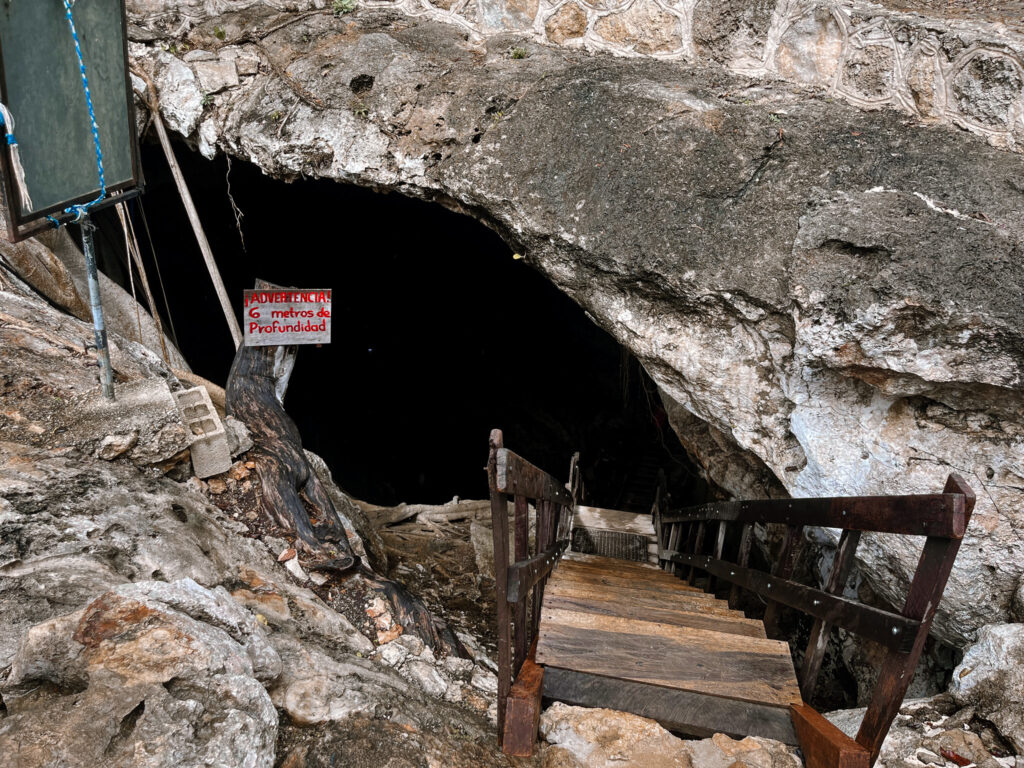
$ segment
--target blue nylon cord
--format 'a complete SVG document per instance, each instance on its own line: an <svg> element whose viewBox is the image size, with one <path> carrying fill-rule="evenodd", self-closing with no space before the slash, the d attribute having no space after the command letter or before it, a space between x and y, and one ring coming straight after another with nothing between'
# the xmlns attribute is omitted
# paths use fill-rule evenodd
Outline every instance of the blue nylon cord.
<svg viewBox="0 0 1024 768"><path fill-rule="evenodd" d="M95 149L100 189L99 196L87 203L72 205L64 209L64 213L74 215L74 221L79 221L87 214L90 209L105 198L107 194L102 152L98 127L79 37L72 13L73 0L63 0L65 14L73 39L90 120L93 142ZM58 228L61 224L53 215L47 218Z"/></svg>

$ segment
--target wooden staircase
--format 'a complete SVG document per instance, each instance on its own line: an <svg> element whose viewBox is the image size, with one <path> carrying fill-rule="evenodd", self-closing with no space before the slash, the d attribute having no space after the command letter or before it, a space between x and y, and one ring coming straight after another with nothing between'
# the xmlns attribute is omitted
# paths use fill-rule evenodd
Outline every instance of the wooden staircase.
<svg viewBox="0 0 1024 768"><path fill-rule="evenodd" d="M579 506L578 458L571 463L569 483L564 484L504 447L501 430L492 431L488 467L494 542L498 656L498 736L506 753L524 756L533 752L542 698L625 711L655 719L667 728L692 735L764 736L801 747L808 768L866 768L873 764L910 683L973 510L975 494L957 474L950 475L941 494L717 502L687 509L667 509L665 489L659 486L648 523L632 513ZM877 643L883 649L878 678L856 739L849 738L802 700L812 696L833 626ZM843 594L862 532L911 537L921 542L920 558L902 608L865 605ZM842 531L827 583L807 585L793 579L805 527L833 528ZM597 533L641 536L638 561L568 552L575 524ZM781 605L815 619L798 680L788 643L767 638ZM750 559L755 527L775 526L783 535L769 573L753 568ZM731 585L731 600L743 588L766 603L765 622L748 618L715 595L720 585ZM663 569L642 561L649 540ZM530 504L536 509L536 523L531 525Z"/></svg>
<svg viewBox="0 0 1024 768"><path fill-rule="evenodd" d="M725 732L735 736L759 735L796 745L789 706L802 703L788 643L767 639L762 623L729 608L728 604L654 566L568 552L551 575L544 594L535 661L544 667L544 695L569 703L626 710L658 720L665 727L697 735Z"/></svg>

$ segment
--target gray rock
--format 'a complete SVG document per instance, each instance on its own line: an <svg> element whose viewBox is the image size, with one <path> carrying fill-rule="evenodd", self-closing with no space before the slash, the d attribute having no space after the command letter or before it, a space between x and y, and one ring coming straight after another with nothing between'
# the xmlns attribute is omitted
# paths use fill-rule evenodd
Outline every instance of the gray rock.
<svg viewBox="0 0 1024 768"><path fill-rule="evenodd" d="M961 705L972 705L998 728L1002 736L1010 742L1018 754L1024 754L1024 624L1001 624L982 627L977 642L967 649L959 666L954 670L950 685L950 692Z"/></svg>
<svg viewBox="0 0 1024 768"><path fill-rule="evenodd" d="M106 460L113 460L122 455L135 446L138 440L138 433L134 430L126 434L108 435L102 439L96 451L97 457Z"/></svg>
<svg viewBox="0 0 1024 768"><path fill-rule="evenodd" d="M0 722L0 751L18 755L18 766L131 766L240 765L252 768L273 766L278 714L256 675L280 671L280 658L255 631L242 646L224 627L239 635L245 624L227 597L205 590L193 582L128 584L104 594L80 612L52 619L31 629L19 647L3 690L8 716Z"/></svg>
<svg viewBox="0 0 1024 768"><path fill-rule="evenodd" d="M413 659L405 663L402 668L402 674L412 681L429 695L436 697L443 697L448 689L449 681L430 663L417 659Z"/></svg>
<svg viewBox="0 0 1024 768"><path fill-rule="evenodd" d="M709 55L756 78L739 78L716 66L594 56L530 44L526 58L512 60L507 52L525 39L495 34L465 39L462 28L423 18L404 28L389 9L299 17L261 40L266 55L290 60L289 76L324 107L294 102L294 92L271 71L258 74L217 96L218 146L280 178L323 177L445 201L486 221L641 361L659 387L673 426L713 481L737 496L789 493L796 496L936 492L953 469L974 485L979 503L934 625L941 640L963 646L983 624L1005 617L1022 568L1019 510L1024 508L1018 441L1024 433L1024 318L1018 296L1024 288L1024 217L1017 202L1024 158L950 126L920 123L882 105L918 110L895 77L890 29L854 11L851 3L783 3L770 8L732 0L695 9L695 26ZM998 143L1010 146L1017 131L984 116L1006 104L1014 82L1007 69L960 61L966 46L1000 37L992 27L935 25L885 9L877 12L899 31L899 55L918 62L914 91L924 98L926 46L983 84L960 105L936 108ZM862 572L879 598L900 605L919 553L905 541L868 536L860 547ZM660 12L649 14L651 39L636 11L623 8L619 26L631 42L587 38L604 49L640 53L663 31ZM165 61L159 42L171 39L165 18L139 11L138 26L153 38L132 51L146 67ZM803 84L829 83L851 105L767 77L780 73ZM362 74L375 85L360 96L368 114L354 114L349 84ZM231 22L258 25L266 10L244 2ZM1019 57L1017 42L1003 34L1003 57ZM291 113L285 130L264 115ZM221 23L195 5L196 20Z"/></svg>

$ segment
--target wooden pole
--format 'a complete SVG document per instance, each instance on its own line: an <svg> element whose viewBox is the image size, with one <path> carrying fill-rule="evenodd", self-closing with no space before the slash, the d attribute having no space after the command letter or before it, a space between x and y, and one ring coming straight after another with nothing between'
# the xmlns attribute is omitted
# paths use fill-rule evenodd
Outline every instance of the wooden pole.
<svg viewBox="0 0 1024 768"><path fill-rule="evenodd" d="M152 110L152 117L163 150L187 213L219 300L236 349L242 344L242 332L235 316L220 274L180 167L177 162L164 125L159 110Z"/></svg>

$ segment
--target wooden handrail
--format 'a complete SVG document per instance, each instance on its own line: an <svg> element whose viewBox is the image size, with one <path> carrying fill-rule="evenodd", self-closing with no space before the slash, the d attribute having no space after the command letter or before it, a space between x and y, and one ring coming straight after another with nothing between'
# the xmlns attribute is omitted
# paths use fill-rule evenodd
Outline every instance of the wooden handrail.
<svg viewBox="0 0 1024 768"><path fill-rule="evenodd" d="M905 535L935 536L954 539L962 538L966 528L965 497L958 493L916 495L785 499L719 502L662 514L662 524L704 521L718 521L804 525Z"/></svg>
<svg viewBox="0 0 1024 768"><path fill-rule="evenodd" d="M879 643L886 647L875 689L855 742L866 752L866 765L873 764L909 686L975 505L975 494L960 476L951 473L941 494L802 499L781 499L714 503L668 513L657 504L659 556L668 571L682 565L692 584L697 570L709 573L709 589L716 578L733 583L731 602L740 587L769 600L764 622L770 631L778 604L787 605L815 618L801 673L803 698L811 697L833 625ZM862 533L868 532L925 537L923 550L900 613L867 606L842 596ZM806 526L837 528L844 531L824 590L802 585L790 579ZM771 575L748 567L755 524L781 524L787 528ZM728 525L742 526L735 563L722 559ZM864 756L843 746L841 751L858 765L865 763ZM713 553L705 551L705 538L713 538Z"/></svg>
<svg viewBox="0 0 1024 768"><path fill-rule="evenodd" d="M528 498L553 502L564 505L572 505L573 501L565 486L553 477L516 454L502 447L497 453L497 469L496 482L498 491L508 494L519 494Z"/></svg>
<svg viewBox="0 0 1024 768"><path fill-rule="evenodd" d="M544 552L530 559L515 563L508 570L508 603L519 603L535 585L549 574L568 546L568 541L562 541Z"/></svg>
<svg viewBox="0 0 1024 768"><path fill-rule="evenodd" d="M854 600L738 565L709 557L669 552L664 552L661 557L683 565L696 567L724 581L736 584L760 596L783 604L890 648L903 652L910 651L921 622L893 612L861 604Z"/></svg>
<svg viewBox="0 0 1024 768"><path fill-rule="evenodd" d="M499 743L503 743L512 682L522 670L528 651L537 635L544 589L551 571L568 546L575 500L572 494L555 478L504 447L502 430L492 430L490 438L487 470L490 493L494 551L498 654L498 723ZM514 498L514 562L510 563L508 496ZM530 540L531 527L529 509L532 500L535 511L532 548Z"/></svg>

